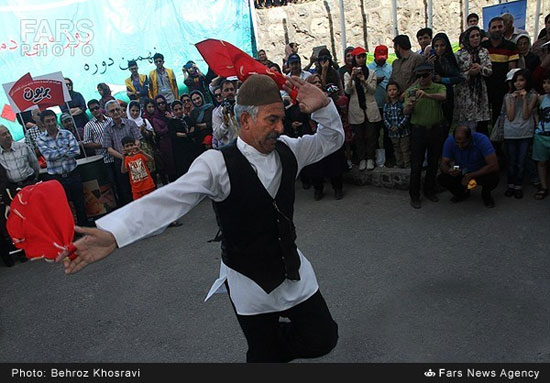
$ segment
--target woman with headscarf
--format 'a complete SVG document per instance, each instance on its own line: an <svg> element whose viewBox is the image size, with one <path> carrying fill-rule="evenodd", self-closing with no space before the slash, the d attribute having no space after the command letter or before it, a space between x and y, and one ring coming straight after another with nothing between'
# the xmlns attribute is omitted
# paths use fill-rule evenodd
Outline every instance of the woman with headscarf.
<svg viewBox="0 0 550 383"><path fill-rule="evenodd" d="M328 84L333 84L337 86L339 90L343 89L342 82L340 77L338 73L334 68L334 63L330 51L327 49L323 49L319 51L317 59L317 73L320 77L322 84L323 89L327 89L326 88Z"/></svg>
<svg viewBox="0 0 550 383"><path fill-rule="evenodd" d="M344 65L338 69L338 73L340 76L342 83L343 85L344 83L344 74L346 73L350 73L351 75L351 71L353 66L353 56L352 52L355 48L350 46L345 49L344 54L344 59L345 65Z"/></svg>
<svg viewBox="0 0 550 383"><path fill-rule="evenodd" d="M466 80L460 83L455 86L455 96L454 119L458 124L468 126L473 130L488 135L488 123L491 118L491 114L486 84L483 77L488 77L492 75L492 66L488 50L480 46L481 38L481 32L478 26L473 26L464 32L463 48L456 52L457 62L461 75Z"/></svg>
<svg viewBox="0 0 550 383"><path fill-rule="evenodd" d="M464 81L464 79L461 75L456 58L453 52L452 47L447 35L444 33L437 33L432 40L431 46L433 50L433 55L428 56L428 60L434 62L434 73L433 81L445 85L447 97L442 106L443 111L447 124L445 138L453 120L454 100L454 85Z"/></svg>
<svg viewBox="0 0 550 383"><path fill-rule="evenodd" d="M133 100L128 104L126 112L127 118L135 123L138 127L143 137L141 144L142 151L151 157L154 161L148 161L147 166L155 183L157 183L156 174L156 170L154 158L154 137L155 135L153 127L149 121L142 117L140 102Z"/></svg>
<svg viewBox="0 0 550 383"><path fill-rule="evenodd" d="M186 93L185 93L181 95L180 100L182 102L183 106L183 112L185 116L190 117L192 111L194 107L191 98L190 94Z"/></svg>
<svg viewBox="0 0 550 383"><path fill-rule="evenodd" d="M172 139L168 126L168 122L172 116L169 105L167 103L166 98L162 95L158 95L154 98L155 106L155 113L153 117L153 127L158 140L158 144L164 168L163 170L167 177L169 182L173 182L177 177L173 156Z"/></svg>
<svg viewBox="0 0 550 383"><path fill-rule="evenodd" d="M539 65L541 63L540 58L531 51L531 42L530 38L528 34L522 34L517 37L516 41L516 45L519 55L518 65L517 67L522 69L526 69L529 71L528 75L530 76Z"/></svg>
<svg viewBox="0 0 550 383"><path fill-rule="evenodd" d="M61 111L64 113L68 113L73 116L77 129L83 130L85 126L89 119L86 113L87 105L86 107L86 102L82 94L73 90L73 81L69 78L65 78L65 83L68 89L71 101L60 106Z"/></svg>
<svg viewBox="0 0 550 383"><path fill-rule="evenodd" d="M105 105L108 101L116 99L111 95L111 91L109 86L105 83L99 83L97 86L98 93L102 96L99 100L101 110L105 113Z"/></svg>
<svg viewBox="0 0 550 383"><path fill-rule="evenodd" d="M377 103L374 96L377 86L377 79L374 71L369 71L366 65L366 50L361 47L357 47L352 51L353 57L352 63L353 67L351 73L345 73L344 78L345 93L349 95L350 99L348 111L348 120L355 134L355 146L359 163L359 170L372 170L375 166L375 152L377 145L377 122L381 121L381 117Z"/></svg>
<svg viewBox="0 0 550 383"><path fill-rule="evenodd" d="M183 103L177 99L171 104L173 115L173 117L168 120L168 130L169 130L172 142L173 155L176 172L178 178L187 172L191 164L198 155L200 155L202 146L201 145L202 140L197 144L195 140L195 129L192 125L190 118L185 116L183 112Z"/></svg>
<svg viewBox="0 0 550 383"><path fill-rule="evenodd" d="M207 135L212 135L212 111L214 108L213 104L207 103L203 94L199 91L193 91L190 95L194 107L191 113L190 118L192 126L195 128L195 141L201 143Z"/></svg>

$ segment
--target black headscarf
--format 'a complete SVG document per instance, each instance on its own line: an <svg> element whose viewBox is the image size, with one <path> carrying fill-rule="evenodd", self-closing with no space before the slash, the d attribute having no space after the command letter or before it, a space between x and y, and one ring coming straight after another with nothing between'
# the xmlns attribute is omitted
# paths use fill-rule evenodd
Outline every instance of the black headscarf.
<svg viewBox="0 0 550 383"><path fill-rule="evenodd" d="M366 110L367 109L366 104L366 99L364 89L360 81L353 81L355 82L355 86L358 97L359 105L362 110ZM369 74L369 70L366 65L366 61L365 64L361 68L365 80L368 79ZM359 67L354 56L353 59L353 67Z"/></svg>
<svg viewBox="0 0 550 383"><path fill-rule="evenodd" d="M458 73L458 64L448 37L445 33L437 33L432 40L432 48L437 40L443 41L445 48L445 53L441 56L437 56L435 63L435 72L441 76L446 78L449 73Z"/></svg>

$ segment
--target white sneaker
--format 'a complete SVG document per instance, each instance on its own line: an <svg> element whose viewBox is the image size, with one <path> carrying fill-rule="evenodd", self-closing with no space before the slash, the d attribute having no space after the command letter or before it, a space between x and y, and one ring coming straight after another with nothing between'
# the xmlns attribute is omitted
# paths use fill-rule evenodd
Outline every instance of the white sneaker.
<svg viewBox="0 0 550 383"><path fill-rule="evenodd" d="M352 161L351 160L347 160L348 169L352 169L353 165Z"/></svg>
<svg viewBox="0 0 550 383"><path fill-rule="evenodd" d="M361 171L365 170L367 166L366 167L366 162L365 160L361 160L359 164L359 170Z"/></svg>
<svg viewBox="0 0 550 383"><path fill-rule="evenodd" d="M374 165L374 161L371 159L370 158L367 162L367 170L373 170L375 166Z"/></svg>

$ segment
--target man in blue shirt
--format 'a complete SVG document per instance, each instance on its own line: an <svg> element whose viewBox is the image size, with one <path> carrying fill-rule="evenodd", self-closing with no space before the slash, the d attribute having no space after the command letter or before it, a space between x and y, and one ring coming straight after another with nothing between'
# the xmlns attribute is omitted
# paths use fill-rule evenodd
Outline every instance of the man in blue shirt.
<svg viewBox="0 0 550 383"><path fill-rule="evenodd" d="M499 169L498 162L495 150L488 137L480 133L472 133L469 127L463 126L458 126L455 130L454 135L447 138L444 144L441 165L441 173L438 178L439 183L453 194L451 202L459 202L469 197L470 193L468 186L471 180L475 180L477 184L482 186L482 198L486 207L491 208L495 206L494 200L490 192L495 189L499 181L498 173ZM451 161L455 163L451 167Z"/></svg>
<svg viewBox="0 0 550 383"><path fill-rule="evenodd" d="M73 202L75 208L77 219L78 226L89 226L86 214L85 208L82 179L77 169L77 163L76 158L80 153L80 149L77 141L73 134L67 130L58 128L56 114L50 110L46 110L40 113L40 119L47 130L37 138L37 145L39 150L46 160L49 179L57 180L61 183L65 191L68 200Z"/></svg>

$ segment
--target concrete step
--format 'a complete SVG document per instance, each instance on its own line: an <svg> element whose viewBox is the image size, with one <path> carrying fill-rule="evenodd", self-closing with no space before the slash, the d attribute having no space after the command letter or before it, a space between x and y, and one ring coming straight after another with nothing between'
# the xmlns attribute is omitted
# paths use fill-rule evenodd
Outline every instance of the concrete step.
<svg viewBox="0 0 550 383"><path fill-rule="evenodd" d="M344 182L346 183L358 185L370 185L380 187L404 190L408 190L409 186L410 172L410 168L403 169L401 168L376 167L372 170L366 170L360 171L357 165L354 165L352 169L344 173Z"/></svg>

